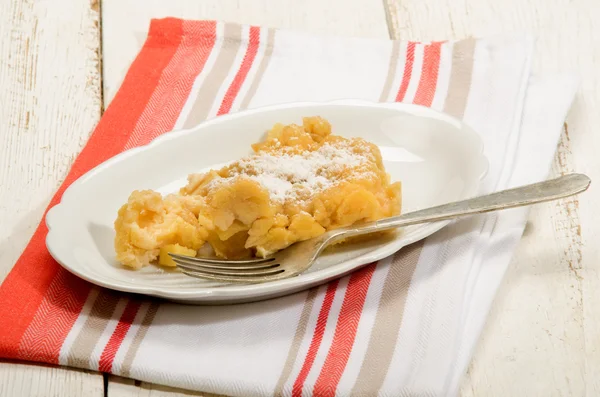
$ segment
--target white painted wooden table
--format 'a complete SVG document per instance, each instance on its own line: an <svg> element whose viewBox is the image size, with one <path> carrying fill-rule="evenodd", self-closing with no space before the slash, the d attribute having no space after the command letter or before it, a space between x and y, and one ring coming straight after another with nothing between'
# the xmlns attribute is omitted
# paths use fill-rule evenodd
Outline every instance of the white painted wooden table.
<svg viewBox="0 0 600 397"><path fill-rule="evenodd" d="M534 71L548 75L560 71L576 71L582 79L580 91L567 122L569 131L562 136L553 170L554 174L577 170L600 182L600 132L595 132L600 124L600 41L600 1L591 0L389 0L387 5L378 0L169 0L87 0L0 0L0 235L0 281L4 278L31 236L47 204L117 89L124 73L142 43L151 17L175 16L196 19L219 19L331 34L373 37L430 40L510 32L532 33L538 40ZM488 320L484 333L462 384L462 396L600 396L600 280L600 211L593 210L600 197L600 189L594 186L580 198L534 207L530 222ZM80 370L0 361L0 396L166 396L201 395L118 378Z"/></svg>

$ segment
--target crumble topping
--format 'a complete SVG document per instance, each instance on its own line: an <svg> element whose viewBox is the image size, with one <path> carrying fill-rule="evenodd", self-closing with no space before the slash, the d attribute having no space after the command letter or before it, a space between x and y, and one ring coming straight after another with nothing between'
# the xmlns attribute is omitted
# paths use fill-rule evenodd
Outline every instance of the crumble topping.
<svg viewBox="0 0 600 397"><path fill-rule="evenodd" d="M371 172L363 166L373 160L366 149L357 152L356 147L361 148L360 144L351 145L352 141L339 141L325 144L314 151L305 150L299 153L294 153L289 150L278 150L274 152L260 152L254 155L242 159L228 166L228 176L212 180L206 187L211 190L233 182L242 177L256 181L267 190L272 201L277 202L284 202L288 200L300 201L299 191L304 191L303 196L311 196L321 192L335 185L340 177L356 177L370 177ZM274 146L279 148L281 143L277 142Z"/></svg>

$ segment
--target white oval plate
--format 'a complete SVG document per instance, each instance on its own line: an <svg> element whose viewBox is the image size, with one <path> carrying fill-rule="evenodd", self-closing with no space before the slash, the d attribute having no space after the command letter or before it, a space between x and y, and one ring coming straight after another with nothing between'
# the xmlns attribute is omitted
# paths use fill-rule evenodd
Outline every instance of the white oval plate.
<svg viewBox="0 0 600 397"><path fill-rule="evenodd" d="M251 285L220 284L189 277L177 271L168 271L152 265L136 271L126 269L115 262L113 245L114 233L113 224L118 210L134 189L154 189L164 194L176 191L185 184L187 175L239 158L251 152L250 145L262 139L264 133L276 123L301 123L303 116L319 115L331 121L333 134L349 137L362 137L378 145L381 150L385 166L394 181L402 181L403 213L474 196L487 169L487 162L479 136L461 122L449 116L421 106L394 103L384 104L348 100L323 103L293 103L260 108L214 118L191 129L169 132L145 146L123 152L93 169L74 182L65 192L60 203L50 210L46 219L49 230L46 241L50 253L62 266L78 276L95 284L116 290L150 295L181 302L201 304L220 304L255 301L283 295L309 288L342 276L362 266L391 255L403 247L426 237L443 227L447 222L414 226L404 229L393 238L349 245L323 256L306 272L296 277L268 283Z"/></svg>

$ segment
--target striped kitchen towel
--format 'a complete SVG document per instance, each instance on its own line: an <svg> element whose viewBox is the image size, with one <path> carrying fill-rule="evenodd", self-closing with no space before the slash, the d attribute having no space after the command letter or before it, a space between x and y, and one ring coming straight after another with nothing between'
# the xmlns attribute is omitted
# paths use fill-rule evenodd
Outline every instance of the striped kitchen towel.
<svg viewBox="0 0 600 397"><path fill-rule="evenodd" d="M0 353L2 357L44 362L103 371L153 383L236 396L346 396L455 395L493 298L525 225L527 209L519 209L462 220L394 255L329 284L281 298L250 304L213 307L184 306L98 288L66 272L51 258L44 245L47 228L42 221L21 257L0 288ZM463 119L481 134L491 166L481 190L486 192L545 179L564 120L575 92L573 79L557 77L547 81L530 79L532 43L529 39L504 37L428 43L315 36L295 32L212 21L191 21L168 18L152 21L145 44L130 67L119 90L50 205L56 204L67 186L92 167L126 149L142 145L171 130L193 126L209 118L243 109L284 102L349 98L376 101L403 101L429 106Z"/></svg>

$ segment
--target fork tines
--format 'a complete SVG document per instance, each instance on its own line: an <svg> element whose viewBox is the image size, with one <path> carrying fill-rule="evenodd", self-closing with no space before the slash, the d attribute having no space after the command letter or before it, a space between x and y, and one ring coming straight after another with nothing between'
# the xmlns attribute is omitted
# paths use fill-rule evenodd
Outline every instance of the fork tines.
<svg viewBox="0 0 600 397"><path fill-rule="evenodd" d="M274 258L261 258L246 260L222 260L206 258L198 258L170 253L169 254L184 274L194 277L210 279L210 280L239 282L240 281L246 281L250 282L254 279L259 280L262 278L276 275L284 272L279 263L275 263Z"/></svg>

